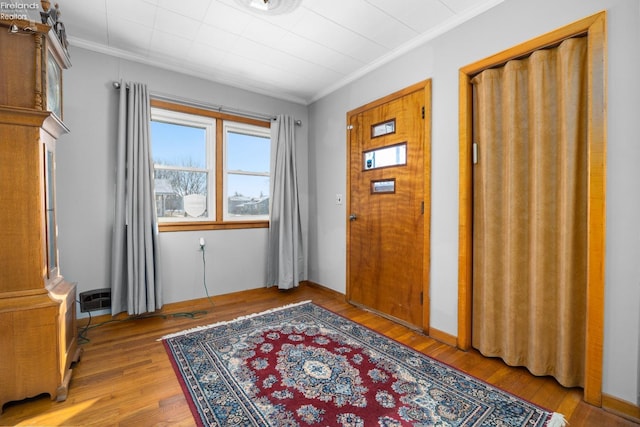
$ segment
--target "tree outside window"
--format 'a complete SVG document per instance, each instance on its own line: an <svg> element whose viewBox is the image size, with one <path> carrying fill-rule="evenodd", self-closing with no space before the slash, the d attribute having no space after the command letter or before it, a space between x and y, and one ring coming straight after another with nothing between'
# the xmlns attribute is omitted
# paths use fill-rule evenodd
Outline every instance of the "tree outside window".
<svg viewBox="0 0 640 427"><path fill-rule="evenodd" d="M155 176L154 178L157 215L160 221L169 221L199 219L211 219L215 213L215 200L213 196L213 175L214 163L213 159L215 134L215 120L168 111L152 109L151 134ZM202 206L192 203L193 199L202 201Z"/></svg>

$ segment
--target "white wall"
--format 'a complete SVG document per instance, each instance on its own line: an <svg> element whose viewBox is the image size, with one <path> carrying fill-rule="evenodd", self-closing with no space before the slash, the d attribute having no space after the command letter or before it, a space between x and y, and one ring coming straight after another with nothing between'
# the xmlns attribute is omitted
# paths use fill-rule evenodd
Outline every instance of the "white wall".
<svg viewBox="0 0 640 427"><path fill-rule="evenodd" d="M458 198L458 71L461 67L605 9L608 13L608 112L606 285L603 392L632 403L639 403L640 265L638 257L640 253L640 193L637 189L640 181L640 119L640 87L637 71L640 67L640 3L635 0L505 0L505 2L314 103L310 107L310 210L315 214L310 217L310 279L340 292L346 292L346 206L335 206L334 199L336 193L346 194L346 113L359 106L429 77L433 84L431 263L431 326L457 336Z"/></svg>
<svg viewBox="0 0 640 427"><path fill-rule="evenodd" d="M60 259L61 271L67 280L78 283L78 292L110 287L111 238L114 213L115 173L115 141L117 122L117 92L111 84L121 79L146 83L152 93L171 94L179 97L269 115L288 114L304 123L296 129L299 178L303 218L308 218L308 182L307 165L308 155L307 132L308 126L307 107L188 76L155 68L78 48L71 47L72 67L64 74L64 121L72 132L61 138L57 148L57 193ZM267 229L192 231L160 233L164 302L169 303L205 297L202 256L197 242L203 236L207 242L205 254L207 288L211 296L264 286L266 263ZM303 220L303 231L307 242L308 223Z"/></svg>

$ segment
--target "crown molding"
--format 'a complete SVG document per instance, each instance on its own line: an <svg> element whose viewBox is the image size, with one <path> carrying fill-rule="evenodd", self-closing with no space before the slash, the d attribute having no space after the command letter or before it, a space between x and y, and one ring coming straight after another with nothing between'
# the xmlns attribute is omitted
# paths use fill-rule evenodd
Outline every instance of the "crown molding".
<svg viewBox="0 0 640 427"><path fill-rule="evenodd" d="M463 14L455 15L450 19L438 26L420 35L383 56L352 73L334 84L318 92L309 100L308 105L351 83L418 47L457 27L488 10L505 1L506 0L493 0L483 3L475 8L470 9Z"/></svg>
<svg viewBox="0 0 640 427"><path fill-rule="evenodd" d="M257 81L253 84L228 76L217 75L213 78L211 72L200 71L150 58L146 56L111 47L98 43L75 37L68 37L70 45L111 56L191 76L286 101L307 106L361 78L366 75L424 44L453 29L501 3L506 0L490 0L461 14L457 14L440 25L418 36L376 60L350 74L333 84L317 92L309 98L263 89Z"/></svg>
<svg viewBox="0 0 640 427"><path fill-rule="evenodd" d="M205 72L166 63L159 60L149 58L142 55L111 47L98 43L89 41L75 37L69 37L69 43L73 46L138 63L199 78L220 84L271 97L282 100L304 105L309 105L308 100L300 97L280 92L266 90L256 85L249 84L245 81L224 77L218 75L213 79L211 72Z"/></svg>

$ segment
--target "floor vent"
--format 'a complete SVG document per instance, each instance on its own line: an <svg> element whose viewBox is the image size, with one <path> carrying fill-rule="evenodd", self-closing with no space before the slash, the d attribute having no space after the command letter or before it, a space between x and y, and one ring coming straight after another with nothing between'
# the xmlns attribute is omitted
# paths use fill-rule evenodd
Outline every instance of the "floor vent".
<svg viewBox="0 0 640 427"><path fill-rule="evenodd" d="M80 312L86 312L107 309L111 307L111 288L105 288L103 289L99 289L87 291L83 292L79 294L80 306Z"/></svg>

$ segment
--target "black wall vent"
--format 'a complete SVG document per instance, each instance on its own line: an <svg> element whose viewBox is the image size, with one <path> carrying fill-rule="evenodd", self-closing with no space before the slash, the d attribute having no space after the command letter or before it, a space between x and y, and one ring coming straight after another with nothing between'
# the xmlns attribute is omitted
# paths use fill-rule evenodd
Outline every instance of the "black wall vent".
<svg viewBox="0 0 640 427"><path fill-rule="evenodd" d="M94 290L86 291L79 294L80 306L81 312L86 312L98 310L109 309L111 306L111 288L103 288Z"/></svg>

